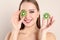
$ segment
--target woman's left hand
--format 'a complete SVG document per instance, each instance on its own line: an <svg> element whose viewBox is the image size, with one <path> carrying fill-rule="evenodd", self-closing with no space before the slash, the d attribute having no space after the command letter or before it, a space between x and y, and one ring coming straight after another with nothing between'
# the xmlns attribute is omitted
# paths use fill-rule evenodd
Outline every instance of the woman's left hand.
<svg viewBox="0 0 60 40"><path fill-rule="evenodd" d="M43 17L42 22L42 26L40 30L41 32L44 31L42 32L46 32L53 27L50 26L54 23L53 16L48 19L44 19Z"/></svg>

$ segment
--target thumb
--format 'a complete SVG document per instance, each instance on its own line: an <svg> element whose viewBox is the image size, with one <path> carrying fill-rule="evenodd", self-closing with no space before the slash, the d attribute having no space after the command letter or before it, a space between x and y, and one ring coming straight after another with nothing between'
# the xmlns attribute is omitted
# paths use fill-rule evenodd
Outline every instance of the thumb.
<svg viewBox="0 0 60 40"><path fill-rule="evenodd" d="M42 21L42 28L45 28L47 24L47 20L43 18Z"/></svg>
<svg viewBox="0 0 60 40"><path fill-rule="evenodd" d="M25 17L21 18L22 19L18 22L21 23L22 23Z"/></svg>
<svg viewBox="0 0 60 40"><path fill-rule="evenodd" d="M21 25L24 20L25 17L24 17L19 21L18 25L20 29L21 27Z"/></svg>

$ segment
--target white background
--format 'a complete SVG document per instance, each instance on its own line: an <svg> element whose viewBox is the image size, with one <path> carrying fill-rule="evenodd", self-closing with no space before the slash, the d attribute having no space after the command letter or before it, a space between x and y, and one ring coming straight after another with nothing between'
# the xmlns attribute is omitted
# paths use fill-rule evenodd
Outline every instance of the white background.
<svg viewBox="0 0 60 40"><path fill-rule="evenodd" d="M17 11L15 10L18 10L19 6L19 4L21 0L0 0L0 40L4 40L4 39L8 32L10 32L12 29L12 25L10 21L11 19L12 14ZM59 39L60 35L60 24L59 26L60 22L60 0L38 0L38 1L40 8L41 12L40 10L41 19L42 17L44 12L48 12L53 16L54 16L55 21L53 25L52 26L51 30L48 30L51 32L55 34L57 40L59 40L60 38Z"/></svg>

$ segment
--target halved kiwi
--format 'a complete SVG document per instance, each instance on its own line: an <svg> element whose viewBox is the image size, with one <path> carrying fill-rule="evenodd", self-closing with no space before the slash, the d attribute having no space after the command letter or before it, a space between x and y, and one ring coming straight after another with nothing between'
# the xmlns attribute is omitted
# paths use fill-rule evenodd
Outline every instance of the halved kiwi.
<svg viewBox="0 0 60 40"><path fill-rule="evenodd" d="M22 11L21 9L21 14L19 14L23 17L27 15L27 12L23 9Z"/></svg>
<svg viewBox="0 0 60 40"><path fill-rule="evenodd" d="M50 15L48 12L45 12L43 16L44 19L49 19Z"/></svg>

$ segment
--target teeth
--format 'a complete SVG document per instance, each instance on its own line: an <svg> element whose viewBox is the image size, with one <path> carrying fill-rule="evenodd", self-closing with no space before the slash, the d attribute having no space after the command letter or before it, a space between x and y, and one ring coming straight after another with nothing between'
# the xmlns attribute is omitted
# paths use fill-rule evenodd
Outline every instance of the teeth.
<svg viewBox="0 0 60 40"><path fill-rule="evenodd" d="M24 21L28 23L32 21L28 19L29 20L26 20Z"/></svg>

